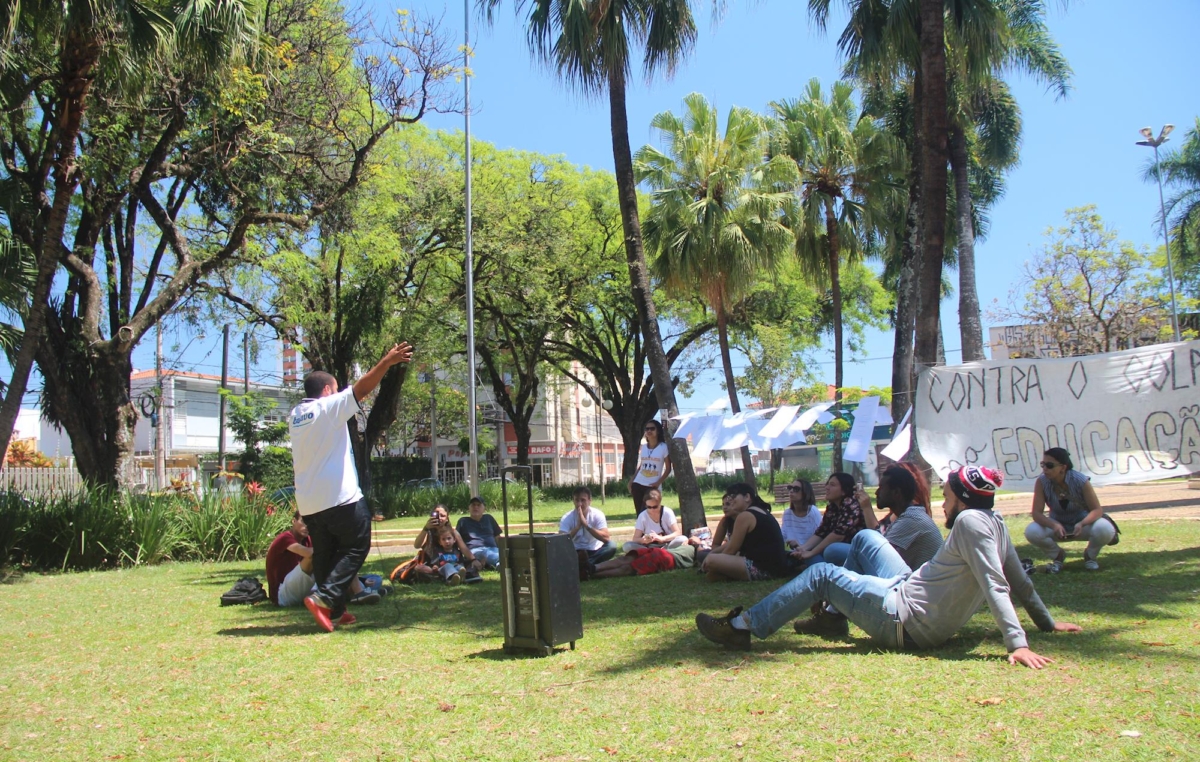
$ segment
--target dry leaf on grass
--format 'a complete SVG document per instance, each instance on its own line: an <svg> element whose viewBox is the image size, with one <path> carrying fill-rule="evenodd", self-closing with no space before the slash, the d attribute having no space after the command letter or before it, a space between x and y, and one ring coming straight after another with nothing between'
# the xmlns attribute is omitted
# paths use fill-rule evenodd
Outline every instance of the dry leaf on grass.
<svg viewBox="0 0 1200 762"><path fill-rule="evenodd" d="M619 751L615 748L611 747L602 747L602 750L610 755L617 755Z"/></svg>
<svg viewBox="0 0 1200 762"><path fill-rule="evenodd" d="M1169 643L1158 641L1142 641L1142 645L1153 647L1167 647L1173 645Z"/></svg>
<svg viewBox="0 0 1200 762"><path fill-rule="evenodd" d="M1135 738L1141 737L1142 733L1138 731L1134 730L1122 730L1119 735L1122 737Z"/></svg>
<svg viewBox="0 0 1200 762"><path fill-rule="evenodd" d="M1002 704L1004 700L1003 698L995 697L980 699L976 700L976 703L981 706L994 706Z"/></svg>
<svg viewBox="0 0 1200 762"><path fill-rule="evenodd" d="M445 712L449 712L455 710L455 705L444 702L439 702L437 707L440 711Z"/></svg>

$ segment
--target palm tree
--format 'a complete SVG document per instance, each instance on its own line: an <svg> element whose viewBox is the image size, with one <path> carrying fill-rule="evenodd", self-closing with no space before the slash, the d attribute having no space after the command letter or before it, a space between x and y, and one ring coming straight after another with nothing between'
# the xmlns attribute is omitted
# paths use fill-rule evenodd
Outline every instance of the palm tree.
<svg viewBox="0 0 1200 762"><path fill-rule="evenodd" d="M842 80L831 85L828 101L823 97L819 80L810 80L803 98L771 103L777 122L772 150L789 158L797 167L800 183L797 221L793 226L796 236L796 253L803 267L817 281L828 284L832 296L835 363L835 416L839 416L843 382L843 336L840 273L843 258L854 259L877 249L903 205L903 166L896 142L877 120L861 112L853 100L854 88ZM833 470L841 470L841 436L835 428Z"/></svg>
<svg viewBox="0 0 1200 762"><path fill-rule="evenodd" d="M1163 183L1174 190L1166 205L1168 219L1181 268L1193 267L1200 260L1197 256L1200 251L1200 117L1197 117L1193 126L1186 135L1180 148L1164 152L1157 168L1151 159L1144 174L1146 181L1157 181L1159 171L1163 176Z"/></svg>
<svg viewBox="0 0 1200 762"><path fill-rule="evenodd" d="M948 84L948 137L951 171L954 182L959 280L960 335L964 362L984 360L982 327L975 275L975 212L981 201L991 202L998 198L1000 188L993 188L994 198L981 199L971 183L972 166L987 173L1004 171L1016 164L1021 134L1020 110L1001 75L1008 70L1020 70L1045 84L1061 99L1069 93L1071 70L1046 25L1044 3L1039 0L997 0L999 13L993 35L977 35L973 41L954 33L948 35L950 74Z"/></svg>
<svg viewBox="0 0 1200 762"><path fill-rule="evenodd" d="M730 354L728 328L731 307L773 265L776 255L787 250L793 237L783 222L785 208L791 201L793 165L783 157L767 161L767 122L751 110L734 106L728 113L723 137L720 133L717 110L698 92L685 97L682 117L666 111L655 116L650 125L662 135L665 151L645 145L634 158L638 178L652 188L652 205L643 228L648 248L655 255L654 272L671 291L697 293L712 310L715 317L727 392L733 414L741 412ZM754 469L748 445L740 448L746 482L755 485Z"/></svg>
<svg viewBox="0 0 1200 762"><path fill-rule="evenodd" d="M62 253L63 235L81 177L75 157L93 84L99 76L136 84L138 72L154 67L156 59L171 55L188 57L202 65L227 58L251 46L256 36L256 0L191 0L170 4L149 4L132 0L80 0L15 2L8 0L0 4L0 78L5 84L0 95L6 110L20 110L35 93L18 91L24 78L6 76L26 63L17 51L33 46L57 59L56 75L47 85L57 90L60 117L51 132L44 156L48 158L54 196L35 212L44 220L38 241L22 242L34 248L36 270L29 310L13 365L13 374L0 411L0 451L7 447L46 324L45 307Z"/></svg>
<svg viewBox="0 0 1200 762"><path fill-rule="evenodd" d="M673 417L679 414L651 291L638 213L636 183L629 140L626 90L636 46L641 48L642 67L648 79L661 70L669 75L695 43L696 28L689 0L514 0L517 12L527 11L526 30L532 54L554 68L563 80L587 94L608 96L615 171L632 295L637 310L659 407ZM704 521L703 506L686 442L667 436L667 442L674 470L685 527L698 526ZM479 0L490 15L502 0Z"/></svg>

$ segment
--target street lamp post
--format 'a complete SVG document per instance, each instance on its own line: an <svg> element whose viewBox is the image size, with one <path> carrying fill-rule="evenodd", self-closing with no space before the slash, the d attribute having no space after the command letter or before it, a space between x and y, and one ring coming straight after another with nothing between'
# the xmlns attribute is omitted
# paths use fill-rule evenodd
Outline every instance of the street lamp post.
<svg viewBox="0 0 1200 762"><path fill-rule="evenodd" d="M601 469L600 479L601 499L602 505L606 504L606 482L607 478L606 467L606 455L604 447L603 427L602 422L601 408L606 411L611 410L613 406L612 400L602 398L600 404L596 407L597 419L597 430L600 447Z"/></svg>
<svg viewBox="0 0 1200 762"><path fill-rule="evenodd" d="M1149 127L1141 128L1140 133L1146 140L1137 141L1136 145L1152 147L1154 151L1155 173L1158 183L1160 199L1160 209L1164 240L1166 251L1171 302L1171 307L1173 334L1174 341L1178 343L1181 339L1178 318L1172 258L1170 248L1161 175L1159 161L1159 146L1166 142L1173 128L1173 124L1165 124L1157 138L1153 138L1153 130Z"/></svg>

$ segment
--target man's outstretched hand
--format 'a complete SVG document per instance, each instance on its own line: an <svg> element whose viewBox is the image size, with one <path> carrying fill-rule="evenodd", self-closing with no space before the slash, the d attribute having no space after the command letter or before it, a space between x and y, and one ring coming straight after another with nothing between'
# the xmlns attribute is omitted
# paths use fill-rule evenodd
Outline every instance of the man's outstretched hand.
<svg viewBox="0 0 1200 762"><path fill-rule="evenodd" d="M1019 664L1034 669L1040 669L1054 662L1053 660L1039 655L1027 648L1019 648L1009 654L1008 659L1010 664Z"/></svg>
<svg viewBox="0 0 1200 762"><path fill-rule="evenodd" d="M399 364L410 362L414 349L408 342L401 342L394 345L386 354L383 359L389 366Z"/></svg>

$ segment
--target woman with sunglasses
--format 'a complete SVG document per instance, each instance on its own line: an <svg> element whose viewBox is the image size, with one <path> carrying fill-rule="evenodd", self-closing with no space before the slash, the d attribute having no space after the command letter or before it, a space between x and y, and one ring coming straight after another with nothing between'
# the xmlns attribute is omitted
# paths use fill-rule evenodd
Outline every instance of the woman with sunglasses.
<svg viewBox="0 0 1200 762"><path fill-rule="evenodd" d="M686 543L675 515L672 509L663 505L661 489L650 487L645 496L645 511L637 517L632 540L624 544L623 551L628 552L645 547L662 547Z"/></svg>
<svg viewBox="0 0 1200 762"><path fill-rule="evenodd" d="M1100 568L1096 559L1103 547L1116 542L1117 530L1114 522L1106 516L1088 476L1074 470L1069 453L1063 448L1056 447L1045 450L1041 464L1042 474L1036 479L1032 504L1032 522L1026 527L1025 536L1030 543L1045 552L1050 561L1046 571L1056 573L1061 572L1066 553L1057 543L1063 541L1086 540L1088 545L1083 554L1085 570L1096 571Z"/></svg>
<svg viewBox="0 0 1200 762"><path fill-rule="evenodd" d="M815 492L810 482L804 479L798 478L788 485L789 497L789 507L783 511L782 532L785 543L790 549L794 550L804 545L818 528L822 520L822 515L816 504Z"/></svg>
<svg viewBox="0 0 1200 762"><path fill-rule="evenodd" d="M646 508L646 495L650 489L658 489L671 472L672 468L661 423L656 420L650 420L644 427L645 444L640 448L639 461L636 473L629 483L629 488L634 504L636 513L639 517Z"/></svg>

